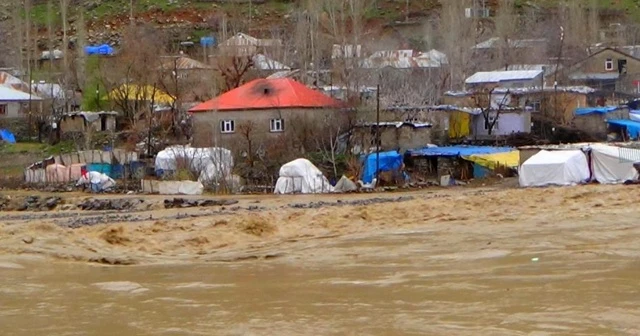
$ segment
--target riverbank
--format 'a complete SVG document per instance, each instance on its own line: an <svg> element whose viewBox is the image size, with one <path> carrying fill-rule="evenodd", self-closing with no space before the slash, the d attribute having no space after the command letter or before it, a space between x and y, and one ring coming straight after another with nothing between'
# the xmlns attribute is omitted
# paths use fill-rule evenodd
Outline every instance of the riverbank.
<svg viewBox="0 0 640 336"><path fill-rule="evenodd" d="M429 189L406 193L363 194L343 195L249 196L216 198L217 202L204 206L166 208L167 197L130 195L129 202L137 204L142 200L144 207L119 210L75 210L0 212L0 255L36 255L63 260L125 265L158 263L231 261L278 258L299 251L311 251L317 246L354 237L403 230L428 230L457 232L453 240L437 242L443 244L458 243L471 234L498 235L506 230L529 232L537 227L552 227L571 235L582 226L601 226L602 230L615 227L620 218L636 218L639 212L634 205L638 199L637 186L588 185L574 187L533 189L475 188ZM72 195L61 200L68 203L88 200L79 195ZM509 244L528 244L517 239ZM190 201L197 205L202 200Z"/></svg>

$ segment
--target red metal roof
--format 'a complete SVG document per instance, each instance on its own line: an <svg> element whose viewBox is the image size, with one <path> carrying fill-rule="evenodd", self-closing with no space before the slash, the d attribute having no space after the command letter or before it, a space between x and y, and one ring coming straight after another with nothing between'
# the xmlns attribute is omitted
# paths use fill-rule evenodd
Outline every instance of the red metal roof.
<svg viewBox="0 0 640 336"><path fill-rule="evenodd" d="M193 113L212 111L250 110L284 108L314 108L337 107L342 105L341 102L322 93L312 89L290 78L281 78L277 79L257 79L235 89L229 91L213 99L198 105L188 111Z"/></svg>

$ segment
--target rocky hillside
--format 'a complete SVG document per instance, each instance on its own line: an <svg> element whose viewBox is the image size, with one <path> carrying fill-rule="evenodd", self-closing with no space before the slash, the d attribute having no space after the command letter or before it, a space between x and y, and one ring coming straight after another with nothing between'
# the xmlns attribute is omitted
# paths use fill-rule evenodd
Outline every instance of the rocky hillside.
<svg viewBox="0 0 640 336"><path fill-rule="evenodd" d="M169 31L175 41L191 41L196 42L203 36L216 33L221 23L222 17L226 17L228 26L233 26L233 30L240 30L256 36L269 36L276 30L287 32L293 30L291 15L303 0L67 0L71 3L68 12L70 24L69 31L72 44L76 31L76 18L80 12L84 13L88 31L87 39L89 44L102 43L119 44L123 28L129 24L131 15L137 23L148 23ZM442 0L370 0L372 5L367 7L365 17L368 28L381 28L400 21L404 23L419 23L435 13ZM31 18L39 30L39 47L44 50L47 45L48 0L32 0ZM4 40L10 40L15 21L11 5L21 1L15 0L0 0L0 35L4 35ZM636 17L640 10L636 0L597 0L603 9ZM558 4L559 0L515 0L518 7L531 6L552 7ZM53 0L53 23L58 28L56 44L60 44L62 34L60 29L61 25L59 1ZM487 0L489 7L495 7L499 0ZM393 27L386 30L397 30Z"/></svg>

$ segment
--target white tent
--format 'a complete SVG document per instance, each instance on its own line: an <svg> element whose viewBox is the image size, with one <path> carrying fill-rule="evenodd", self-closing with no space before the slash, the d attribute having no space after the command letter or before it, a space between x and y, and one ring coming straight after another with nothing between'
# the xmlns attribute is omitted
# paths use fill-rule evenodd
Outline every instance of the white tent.
<svg viewBox="0 0 640 336"><path fill-rule="evenodd" d="M176 171L178 168L178 161L182 161L183 165L188 165L191 170L199 173L198 181L205 183L205 182L218 181L228 179L231 175L233 164L233 157L229 149L215 147L211 148L198 148L182 146L168 147L158 153L155 160L155 170Z"/></svg>
<svg viewBox="0 0 640 336"><path fill-rule="evenodd" d="M588 181L590 177L589 167L586 156L581 150L566 150L550 151L542 150L523 163L519 170L519 180L520 186L526 187L552 185L571 185Z"/></svg>
<svg viewBox="0 0 640 336"><path fill-rule="evenodd" d="M591 152L591 162L593 174L593 178L602 184L609 184L622 183L628 180L634 180L638 178L638 173L632 165L636 162L640 162L640 150L638 149L616 147L602 144L595 144L590 146Z"/></svg>
<svg viewBox="0 0 640 336"><path fill-rule="evenodd" d="M279 177L276 183L274 193L278 194L299 193L328 193L333 191L333 187L319 169L306 159L297 159L283 165L279 172Z"/></svg>

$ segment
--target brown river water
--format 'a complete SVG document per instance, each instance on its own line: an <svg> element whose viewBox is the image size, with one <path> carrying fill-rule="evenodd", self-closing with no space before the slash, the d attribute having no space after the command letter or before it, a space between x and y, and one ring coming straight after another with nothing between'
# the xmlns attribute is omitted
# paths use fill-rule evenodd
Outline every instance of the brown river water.
<svg viewBox="0 0 640 336"><path fill-rule="evenodd" d="M108 233L113 226L97 226L80 229L63 229L51 223L0 222L0 335L463 335L640 335L640 232L637 188L630 186L590 186L575 188L457 192L435 199L418 193L415 200L390 204L305 210L280 208L256 214L240 212L222 217L203 217L121 224L115 241ZM139 264L127 266L107 266L85 262L94 256L131 256ZM261 257L254 259L228 257L244 251ZM263 226L270 230L255 230Z"/></svg>
<svg viewBox="0 0 640 336"><path fill-rule="evenodd" d="M229 263L108 267L71 263L47 263L36 259L4 264L0 269L0 323L3 335L631 335L640 333L639 263L632 259L597 254L571 258L540 248L535 254L488 248L473 252L455 251L439 254L427 253L426 245L438 244L429 232L396 232L380 236L354 237L278 259Z"/></svg>

